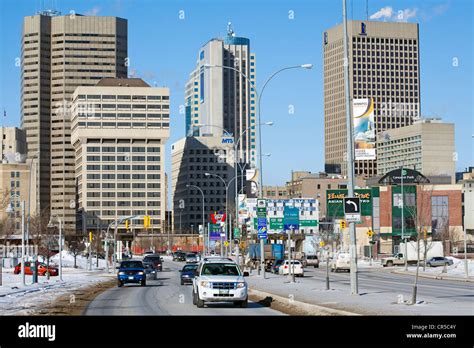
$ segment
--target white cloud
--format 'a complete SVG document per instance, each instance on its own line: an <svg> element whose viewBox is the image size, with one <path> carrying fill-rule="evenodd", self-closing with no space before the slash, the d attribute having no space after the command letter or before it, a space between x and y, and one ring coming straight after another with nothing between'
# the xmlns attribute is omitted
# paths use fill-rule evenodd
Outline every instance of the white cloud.
<svg viewBox="0 0 474 348"><path fill-rule="evenodd" d="M378 11L370 16L370 19L381 19L379 18L389 19L392 17L393 13L393 8L389 6L381 8L379 11Z"/></svg>
<svg viewBox="0 0 474 348"><path fill-rule="evenodd" d="M417 8L412 9L406 8L408 9L400 10L398 11L396 15L393 19L399 22L406 22L411 18L415 18L417 14L418 11Z"/></svg>
<svg viewBox="0 0 474 348"><path fill-rule="evenodd" d="M396 11L390 6L386 6L381 9L370 16L370 19L377 20L377 19L390 20L400 22L407 22L411 18L415 18L418 12L417 8L412 9L408 8L401 10Z"/></svg>
<svg viewBox="0 0 474 348"><path fill-rule="evenodd" d="M94 6L93 8L85 12L85 15L88 16L97 16L101 9L99 6Z"/></svg>

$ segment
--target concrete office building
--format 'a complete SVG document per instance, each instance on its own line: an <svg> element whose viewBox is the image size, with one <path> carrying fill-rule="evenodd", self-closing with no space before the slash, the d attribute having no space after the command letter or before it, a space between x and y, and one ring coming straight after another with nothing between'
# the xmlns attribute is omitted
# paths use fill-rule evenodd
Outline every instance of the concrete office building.
<svg viewBox="0 0 474 348"><path fill-rule="evenodd" d="M417 170L427 177L436 176L450 177L450 183L455 184L455 147L454 124L450 123L442 123L440 119L421 119L416 121L412 125L384 131L380 135L377 141L377 150L378 156L377 173L380 177L393 170L401 167L403 163L405 167Z"/></svg>
<svg viewBox="0 0 474 348"><path fill-rule="evenodd" d="M31 164L29 160L28 163L0 163L0 204L4 205L5 209L0 209L0 221L4 222L5 230L0 232L3 234L8 234L12 232L15 234L21 234L21 201L25 201L25 222L29 211L31 217L37 216L36 187L34 184L36 181L36 160ZM6 208L10 205L13 210L13 215L7 214ZM30 176L30 163L32 167Z"/></svg>
<svg viewBox="0 0 474 348"><path fill-rule="evenodd" d="M25 131L29 158L38 156L39 170L38 181L40 210L52 215L57 215L63 220L66 233L72 233L75 228L75 214L74 149L70 141L71 127L69 108L72 94L77 86L93 86L103 77L127 77L127 21L121 18L72 15L60 16L56 11L43 11L37 15L24 17L22 37L22 97L21 101L22 117L22 127Z"/></svg>
<svg viewBox="0 0 474 348"><path fill-rule="evenodd" d="M289 198L286 186L263 186L263 197L269 199L287 199Z"/></svg>
<svg viewBox="0 0 474 348"><path fill-rule="evenodd" d="M229 26L227 36L222 39L212 39L199 49L196 67L192 72L185 88L186 136L202 136L206 135L221 136L225 133L224 129L237 139L244 133L239 144L239 161L249 164L253 169L256 165L257 158L256 139L256 131L257 93L250 87L256 83L256 56L250 49L250 39L242 37L237 37ZM232 67L240 71L249 78L251 83L239 73L228 68L216 67L205 68L205 64L212 65ZM200 125L209 125L202 127L196 127ZM252 127L246 132L247 127Z"/></svg>
<svg viewBox="0 0 474 348"><path fill-rule="evenodd" d="M105 228L119 218L130 216L141 216L130 221L130 228L135 232L161 233L164 225L166 204L165 187L165 145L170 133L169 128L169 88L153 88L140 79L118 79L104 78L94 87L78 87L73 95L72 120L72 133L71 140L75 150L75 179L77 183L78 215L85 218L87 230ZM144 232L143 222L145 214L151 216L151 228ZM119 232L125 232L125 224L119 224Z"/></svg>
<svg viewBox="0 0 474 348"><path fill-rule="evenodd" d="M1 127L1 136L2 142L0 148L0 162L5 162L9 163L16 162L25 162L26 156L26 145L25 132L19 128L13 127Z"/></svg>
<svg viewBox="0 0 474 348"><path fill-rule="evenodd" d="M419 24L348 20L348 41L349 85L350 97L354 99L364 99L369 98L373 101L374 110L375 135L384 130L410 125L420 114ZM345 154L347 146L345 94L344 89L344 72L343 25L341 24L326 31L323 35L324 75L324 118L325 140L325 163L330 166L341 165L341 175L347 175L347 158ZM372 176L377 173L377 159L355 160L355 175Z"/></svg>
<svg viewBox="0 0 474 348"><path fill-rule="evenodd" d="M228 155L232 148L232 144L222 144L221 137L203 136L201 137L186 137L174 143L171 150L172 166L173 224L175 233L196 233L203 220L202 215L203 206L202 195L198 189L185 185L195 185L201 188L205 196L204 213L205 224L209 223L209 213L217 211L224 212L226 204L226 192L224 184L219 178L205 175L206 171L221 176L227 183L235 177L233 157ZM228 191L228 205L229 211L234 216L235 182L232 181Z"/></svg>

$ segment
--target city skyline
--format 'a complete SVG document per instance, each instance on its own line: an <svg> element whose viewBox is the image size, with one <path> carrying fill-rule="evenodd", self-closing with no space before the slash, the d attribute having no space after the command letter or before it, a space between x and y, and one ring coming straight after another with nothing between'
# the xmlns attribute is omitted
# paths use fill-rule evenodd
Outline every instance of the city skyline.
<svg viewBox="0 0 474 348"><path fill-rule="evenodd" d="M142 78L153 86L166 86L170 87L171 136L167 145L166 172L170 172L170 144L184 136L185 114L181 110L184 105L184 85L195 65L190 56L195 56L197 50L212 37L225 37L227 21L232 23L237 35L248 37L252 42L252 49L259 58L257 89L272 72L286 65L312 63L315 67L311 73L297 71L279 76L269 87L262 101L262 121L274 121L276 126L263 130L263 153L272 151L272 156L264 159L264 184L277 185L283 183L288 173L280 169L283 163L294 170L324 170L322 39L323 32L341 21L341 17L325 18L317 12L340 13L339 3L327 4L303 1L290 5L279 1L269 8L266 1L253 6L253 12L266 13L259 26L252 27L250 19L245 18L245 1L237 6L227 5L224 9L214 8L205 25L195 25L202 18L204 9L188 3L166 2L159 6L152 21L148 20L156 11L143 12L143 8L133 8L130 2L104 1L84 1L75 8L63 2L58 2L58 8L64 16L72 10L79 14L120 17L129 20L129 75ZM472 21L467 15L466 7L473 7L469 2L447 2L439 1L426 4L419 1L401 1L394 4L382 1L370 1L369 16L375 15L380 20L397 20L396 14L398 10L418 9L409 13L408 22L420 23L421 116L442 117L444 122L455 123L457 159L456 170L461 170L471 165L472 102L469 98L469 87L472 83L472 68L464 63L472 59L472 50L462 47L463 40L472 41L472 32L467 29ZM38 9L28 1L15 2L15 15L5 19L2 39L7 45L1 56L2 61L1 108L7 111L6 126L20 126L20 68L15 66L15 59L20 56L22 16L34 15ZM175 34L159 36L158 45L143 50L143 35L157 19ZM349 1L348 19L364 19L366 9L363 1ZM281 140L288 136L287 132L300 134L289 144ZM12 2L1 2L2 10L11 12ZM393 5L392 18L388 19L387 11L378 10ZM314 18L320 19L311 33L307 29ZM315 151L298 151L303 145ZM272 54L270 47L278 51L278 55ZM444 90L443 85L451 85L449 90ZM299 37L290 44L290 37ZM137 22L137 16L144 19ZM227 15L233 9L232 16ZM459 31L465 35L456 35Z"/></svg>

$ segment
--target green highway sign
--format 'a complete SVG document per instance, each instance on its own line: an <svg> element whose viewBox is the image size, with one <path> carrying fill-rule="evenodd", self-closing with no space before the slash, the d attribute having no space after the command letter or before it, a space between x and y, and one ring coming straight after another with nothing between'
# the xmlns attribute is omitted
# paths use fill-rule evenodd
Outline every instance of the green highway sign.
<svg viewBox="0 0 474 348"><path fill-rule="evenodd" d="M234 228L234 232L233 235L234 233L234 238L240 238L240 229L237 227Z"/></svg>
<svg viewBox="0 0 474 348"><path fill-rule="evenodd" d="M316 220L301 220L300 218L299 223L301 227L314 227L318 226L318 221Z"/></svg>
<svg viewBox="0 0 474 348"><path fill-rule="evenodd" d="M257 217L261 217L262 218L266 217L267 213L267 204L265 199L258 199L257 202Z"/></svg>

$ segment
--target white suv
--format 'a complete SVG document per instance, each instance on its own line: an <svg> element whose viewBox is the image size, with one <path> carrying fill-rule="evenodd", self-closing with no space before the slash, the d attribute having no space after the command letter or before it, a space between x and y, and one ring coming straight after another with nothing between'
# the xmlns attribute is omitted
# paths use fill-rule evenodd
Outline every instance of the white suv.
<svg viewBox="0 0 474 348"><path fill-rule="evenodd" d="M200 308L204 306L205 302L232 302L236 305L240 305L241 308L247 307L248 301L248 286L244 278L248 273L243 274L239 267L232 259L217 257L205 257L199 264L196 274L193 280L193 287L192 291L193 299L193 304Z"/></svg>

